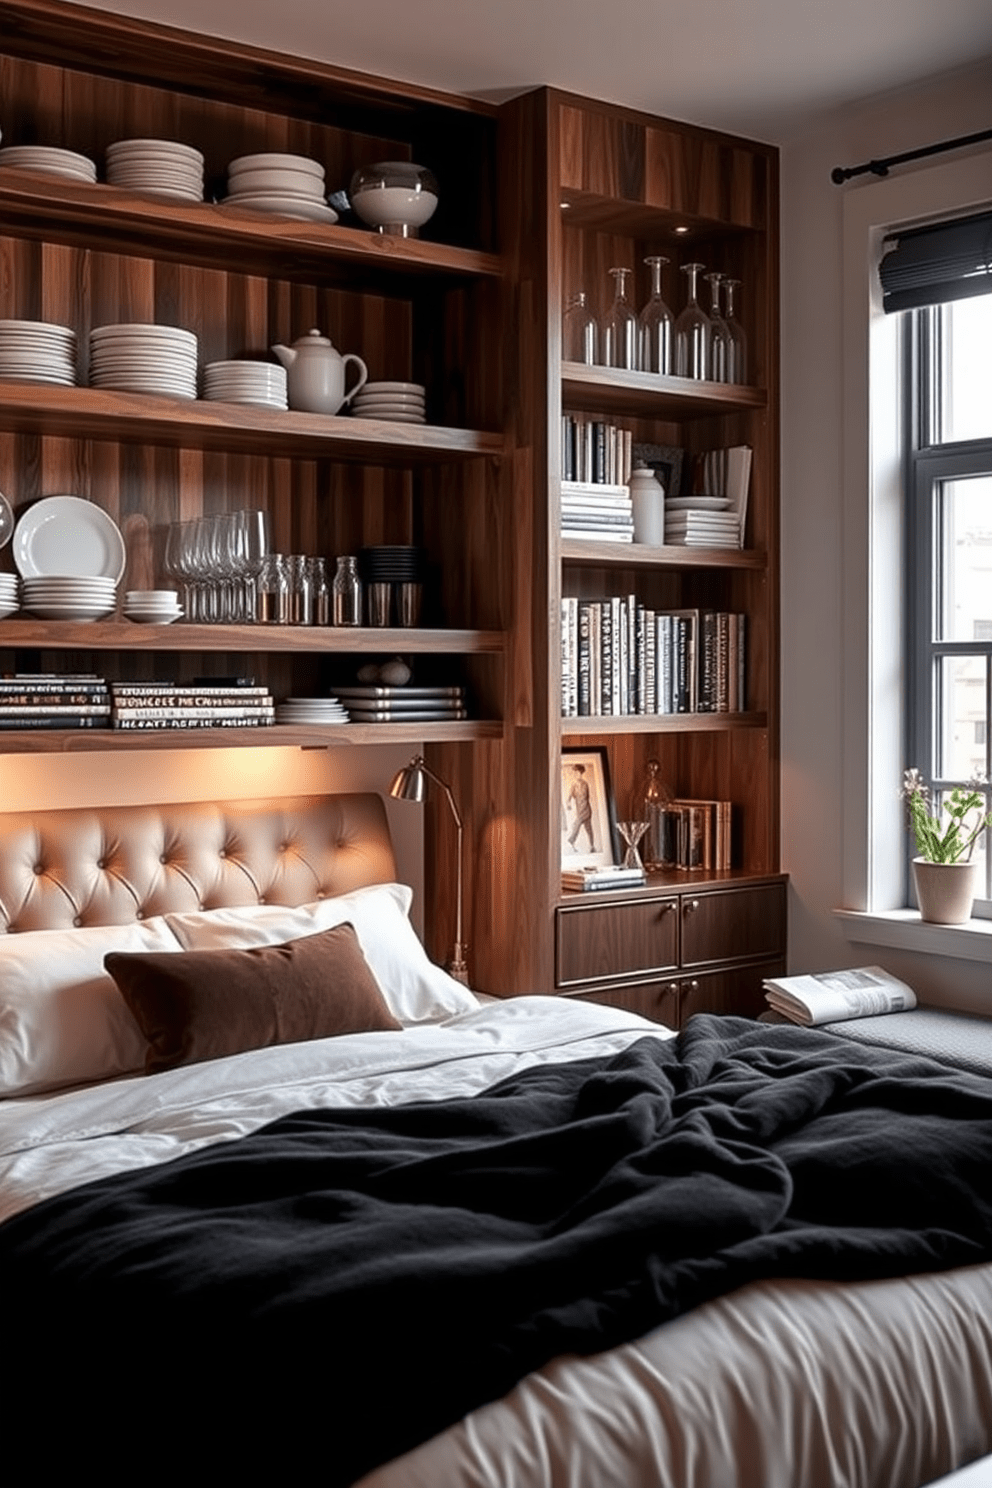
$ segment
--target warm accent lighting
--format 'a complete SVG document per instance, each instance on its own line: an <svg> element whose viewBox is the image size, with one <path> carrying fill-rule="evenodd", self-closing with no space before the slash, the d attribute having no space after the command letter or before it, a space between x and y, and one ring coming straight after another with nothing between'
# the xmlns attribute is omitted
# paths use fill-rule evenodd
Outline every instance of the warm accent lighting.
<svg viewBox="0 0 992 1488"><path fill-rule="evenodd" d="M465 947L462 941L463 874L462 870L463 824L450 787L427 766L422 756L416 755L408 765L397 772L389 787L389 795L395 799L411 801L421 804L427 799L427 780L434 782L445 794L457 827L456 916L455 941L452 956L444 968L451 977L465 985L469 985L468 969L464 956Z"/></svg>

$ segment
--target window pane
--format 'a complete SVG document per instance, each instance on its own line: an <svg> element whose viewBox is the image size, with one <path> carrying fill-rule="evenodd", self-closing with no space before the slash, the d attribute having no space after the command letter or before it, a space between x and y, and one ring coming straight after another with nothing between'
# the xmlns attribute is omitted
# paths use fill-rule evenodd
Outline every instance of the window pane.
<svg viewBox="0 0 992 1488"><path fill-rule="evenodd" d="M992 475L942 482L937 510L938 514L940 579L936 609L937 640L967 641L992 641Z"/></svg>
<svg viewBox="0 0 992 1488"><path fill-rule="evenodd" d="M992 433L992 294L953 302L941 307L942 360L943 378L939 443L988 438Z"/></svg>
<svg viewBox="0 0 992 1488"><path fill-rule="evenodd" d="M943 779L964 781L988 774L988 747L986 739L986 726L988 702L988 662L984 656L942 657L937 662L940 706L935 715L938 719L936 775Z"/></svg>

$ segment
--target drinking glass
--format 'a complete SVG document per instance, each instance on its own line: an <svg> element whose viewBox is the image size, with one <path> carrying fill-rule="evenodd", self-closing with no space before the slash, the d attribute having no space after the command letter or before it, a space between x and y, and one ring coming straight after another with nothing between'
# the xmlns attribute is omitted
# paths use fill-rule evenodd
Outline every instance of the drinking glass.
<svg viewBox="0 0 992 1488"><path fill-rule="evenodd" d="M665 257L653 255L645 258L644 262L651 269L651 295L639 315L639 366L641 370L669 375L672 369L672 352L673 316L662 296L661 285L662 269L670 260Z"/></svg>
<svg viewBox="0 0 992 1488"><path fill-rule="evenodd" d="M726 313L725 320L731 339L731 359L728 371L728 381L743 383L747 382L747 340L745 332L735 313L736 292L740 287L740 281L726 277L723 281L726 303Z"/></svg>
<svg viewBox="0 0 992 1488"><path fill-rule="evenodd" d="M677 375L700 380L706 379L709 373L710 347L710 320L699 306L697 298L698 277L705 267L702 263L692 263L682 266L682 272L688 276L688 303L675 321L675 368Z"/></svg>
<svg viewBox="0 0 992 1488"><path fill-rule="evenodd" d="M596 319L588 305L585 292L579 291L570 297L563 318L563 334L562 355L563 361L590 364L597 362L599 333Z"/></svg>
<svg viewBox="0 0 992 1488"><path fill-rule="evenodd" d="M614 300L604 322L601 343L603 361L606 366L636 370L638 366L638 325L637 318L626 293L626 282L632 271L625 268L613 268L608 271L614 279L615 287Z"/></svg>
<svg viewBox="0 0 992 1488"><path fill-rule="evenodd" d="M638 851L638 846L648 827L648 821L634 821L630 820L617 822L618 830L626 846L626 850L621 867L643 871L643 863Z"/></svg>
<svg viewBox="0 0 992 1488"><path fill-rule="evenodd" d="M258 583L263 564L271 549L269 511L262 509L250 509L237 513L243 529L244 560L242 569L243 583L243 618L253 623L259 620L259 596Z"/></svg>
<svg viewBox="0 0 992 1488"><path fill-rule="evenodd" d="M710 285L711 305L709 316L711 325L710 354L710 379L717 382L727 382L731 380L729 373L732 357L732 342L729 328L726 321L720 312L720 287L724 277L720 273L714 272L704 276Z"/></svg>

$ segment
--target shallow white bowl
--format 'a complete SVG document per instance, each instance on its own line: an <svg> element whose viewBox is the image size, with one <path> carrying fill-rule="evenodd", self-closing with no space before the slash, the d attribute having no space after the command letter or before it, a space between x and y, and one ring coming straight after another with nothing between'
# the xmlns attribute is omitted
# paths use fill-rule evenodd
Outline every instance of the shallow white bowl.
<svg viewBox="0 0 992 1488"><path fill-rule="evenodd" d="M371 187L359 192L351 197L352 206L357 215L369 225L378 228L395 227L420 228L433 216L439 201L436 194L424 191L416 191L400 186L390 187Z"/></svg>
<svg viewBox="0 0 992 1488"><path fill-rule="evenodd" d="M273 152L266 152L236 158L228 164L228 177L239 175L247 171L280 169L297 170L317 176L323 181L325 174L325 167L320 162L311 158L292 154Z"/></svg>

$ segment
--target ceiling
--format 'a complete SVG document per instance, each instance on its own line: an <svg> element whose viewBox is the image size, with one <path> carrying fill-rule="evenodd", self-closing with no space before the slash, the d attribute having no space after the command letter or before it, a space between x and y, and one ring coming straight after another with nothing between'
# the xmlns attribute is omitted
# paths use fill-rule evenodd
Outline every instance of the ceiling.
<svg viewBox="0 0 992 1488"><path fill-rule="evenodd" d="M346 0L88 0L102 8L454 92L499 100L543 83L656 113L781 144L799 131L809 116L988 57L992 74L992 5L989 0L695 0L689 4L666 0Z"/></svg>

